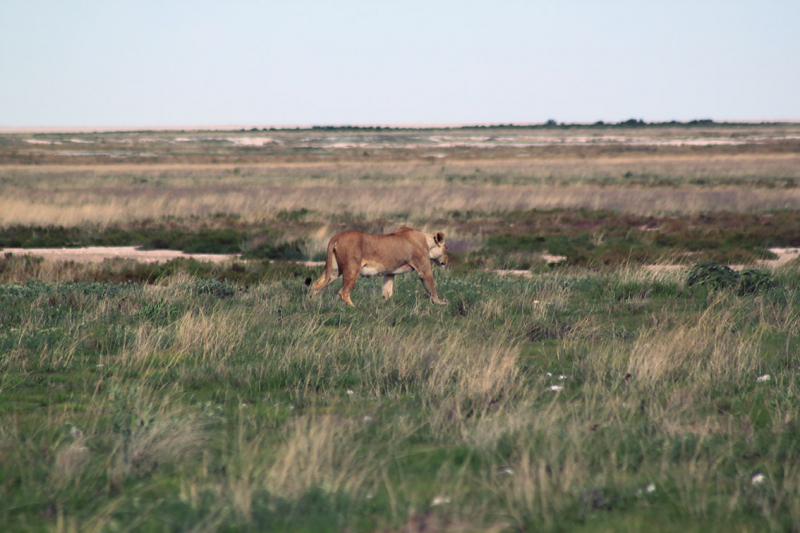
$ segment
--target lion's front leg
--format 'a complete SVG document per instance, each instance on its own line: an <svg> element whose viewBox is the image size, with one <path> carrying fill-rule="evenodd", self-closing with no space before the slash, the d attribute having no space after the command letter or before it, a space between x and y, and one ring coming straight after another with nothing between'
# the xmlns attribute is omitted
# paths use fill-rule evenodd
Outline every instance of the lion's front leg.
<svg viewBox="0 0 800 533"><path fill-rule="evenodd" d="M382 295L384 299L388 299L392 297L393 293L393 285L394 275L385 275L383 283Z"/></svg>
<svg viewBox="0 0 800 533"><path fill-rule="evenodd" d="M420 270L418 273L423 286L431 299L432 302L438 304L445 304L446 302L439 299L434 283L433 275L429 265L428 268L424 270Z"/></svg>

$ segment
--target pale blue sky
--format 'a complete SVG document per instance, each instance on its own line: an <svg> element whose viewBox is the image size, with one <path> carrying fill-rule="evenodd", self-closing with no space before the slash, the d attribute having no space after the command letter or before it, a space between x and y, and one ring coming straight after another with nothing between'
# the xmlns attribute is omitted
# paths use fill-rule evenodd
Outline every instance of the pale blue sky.
<svg viewBox="0 0 800 533"><path fill-rule="evenodd" d="M651 121L711 118L718 120L800 119L800 1L609 0L597 1L383 1L144 1L0 0L0 126L211 125L509 123L555 121L616 121L639 117Z"/></svg>

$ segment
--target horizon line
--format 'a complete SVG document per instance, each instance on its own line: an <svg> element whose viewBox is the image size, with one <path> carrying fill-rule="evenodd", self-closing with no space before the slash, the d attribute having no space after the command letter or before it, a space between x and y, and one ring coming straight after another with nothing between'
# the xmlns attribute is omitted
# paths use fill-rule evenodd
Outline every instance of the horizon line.
<svg viewBox="0 0 800 533"><path fill-rule="evenodd" d="M346 128L364 129L373 128L398 129L443 129L501 127L539 127L549 124L549 120L540 122L434 123L366 123L312 124L239 124L203 125L127 125L83 126L0 126L0 134L20 134L29 133L33 134L141 132L154 131L196 132L204 131L291 130L331 129ZM731 119L721 120L705 118L701 119L662 121L647 121L632 118L616 122L594 121L555 122L555 125L572 126L589 126L601 123L605 125L620 125L631 120L637 120L647 124L668 124L672 122L679 124L686 124L696 121L710 121L714 124L789 124L800 123L800 119Z"/></svg>

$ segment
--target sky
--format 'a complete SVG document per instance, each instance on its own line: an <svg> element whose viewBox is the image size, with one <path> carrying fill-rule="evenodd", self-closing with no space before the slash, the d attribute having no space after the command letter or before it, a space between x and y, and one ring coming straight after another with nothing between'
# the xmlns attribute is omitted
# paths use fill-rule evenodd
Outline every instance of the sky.
<svg viewBox="0 0 800 533"><path fill-rule="evenodd" d="M735 120L800 119L800 1L624 0L473 1L469 0L378 1L142 0L133 1L0 0L0 127L53 126L133 126L459 124L620 121L635 118L649 122L692 119Z"/></svg>

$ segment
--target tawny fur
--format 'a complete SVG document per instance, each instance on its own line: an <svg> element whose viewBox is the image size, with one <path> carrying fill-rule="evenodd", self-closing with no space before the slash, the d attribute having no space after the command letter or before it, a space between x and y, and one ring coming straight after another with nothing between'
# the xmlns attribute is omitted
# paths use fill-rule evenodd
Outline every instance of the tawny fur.
<svg viewBox="0 0 800 533"><path fill-rule="evenodd" d="M367 277L384 275L383 298L391 298L393 291L393 280L395 275L412 271L416 271L423 286L433 302L444 303L439 298L434 284L431 266L431 260L444 267L447 262L446 248L443 232L433 234L423 233L403 226L392 234L373 234L356 231L343 232L334 236L328 244L325 265L321 277L312 284L309 297L314 297L336 278L342 276L343 280L339 295L347 305L354 306L350 294L359 275Z"/></svg>

